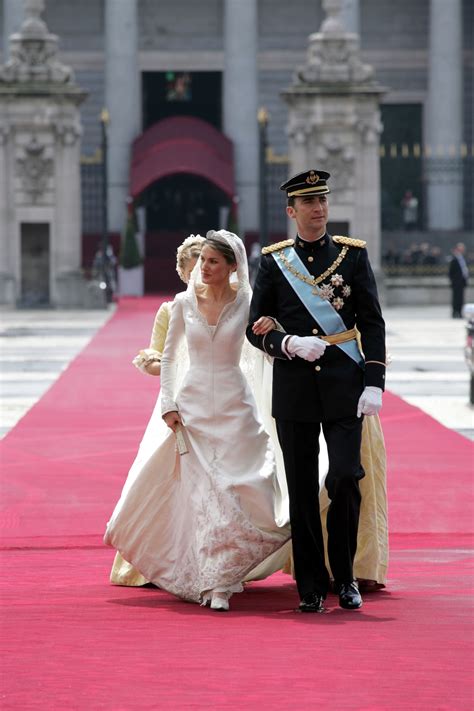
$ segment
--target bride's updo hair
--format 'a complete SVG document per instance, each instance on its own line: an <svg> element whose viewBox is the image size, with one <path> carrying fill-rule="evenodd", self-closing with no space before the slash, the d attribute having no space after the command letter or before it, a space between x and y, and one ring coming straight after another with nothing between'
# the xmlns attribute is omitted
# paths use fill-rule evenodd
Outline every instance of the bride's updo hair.
<svg viewBox="0 0 474 711"><path fill-rule="evenodd" d="M236 259L235 254L232 248L225 242L212 236L212 231L211 235L207 235L203 246L209 246L223 255L226 261L230 265L236 265Z"/></svg>
<svg viewBox="0 0 474 711"><path fill-rule="evenodd" d="M198 259L205 240L202 236L190 234L177 249L177 258L176 269L182 281L186 282L186 270L189 263L192 259Z"/></svg>

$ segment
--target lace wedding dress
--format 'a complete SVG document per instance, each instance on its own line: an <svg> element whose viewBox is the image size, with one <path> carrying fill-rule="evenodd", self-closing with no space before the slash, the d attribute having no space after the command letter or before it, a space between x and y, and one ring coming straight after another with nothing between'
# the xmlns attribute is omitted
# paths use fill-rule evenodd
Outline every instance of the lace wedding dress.
<svg viewBox="0 0 474 711"><path fill-rule="evenodd" d="M180 410L188 453L178 455L174 435L171 431L160 438L159 446L150 444L149 453L142 452L140 466L128 480L106 530L105 542L111 545L147 579L173 594L190 601L205 603L211 592L241 592L243 580L267 576L282 567L290 551L290 529L278 514L281 508L273 449L259 416L249 384L241 368L241 357L250 299L245 252L240 239L223 231L212 233L231 245L236 255L238 281L235 300L225 307L216 326L211 328L198 308L195 289L199 274L199 263L195 269L187 291L177 296L174 302L161 367L161 411ZM176 373L183 340L187 346L188 367L181 384Z"/></svg>

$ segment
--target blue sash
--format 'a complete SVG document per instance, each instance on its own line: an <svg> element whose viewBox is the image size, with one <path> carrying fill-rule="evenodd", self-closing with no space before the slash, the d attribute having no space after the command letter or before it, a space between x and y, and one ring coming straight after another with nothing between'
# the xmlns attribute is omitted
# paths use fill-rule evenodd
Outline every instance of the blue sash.
<svg viewBox="0 0 474 711"><path fill-rule="evenodd" d="M345 323L330 303L313 292L315 287L303 281L286 269L284 264L278 257L279 252L273 252L272 256L285 277L309 313L324 331L326 335L334 335L347 330ZM358 346L356 339L335 345L351 358L364 370L365 363ZM285 255L286 260L301 273L309 278L313 278L306 268L296 252L291 246L280 251Z"/></svg>

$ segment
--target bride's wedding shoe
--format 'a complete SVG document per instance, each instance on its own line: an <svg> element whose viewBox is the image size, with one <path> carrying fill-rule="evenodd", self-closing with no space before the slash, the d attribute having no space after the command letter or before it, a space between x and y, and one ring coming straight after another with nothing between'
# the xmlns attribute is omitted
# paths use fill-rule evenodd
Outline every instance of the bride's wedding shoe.
<svg viewBox="0 0 474 711"><path fill-rule="evenodd" d="M227 593L213 593L211 599L210 608L217 611L229 611L229 604L228 597Z"/></svg>

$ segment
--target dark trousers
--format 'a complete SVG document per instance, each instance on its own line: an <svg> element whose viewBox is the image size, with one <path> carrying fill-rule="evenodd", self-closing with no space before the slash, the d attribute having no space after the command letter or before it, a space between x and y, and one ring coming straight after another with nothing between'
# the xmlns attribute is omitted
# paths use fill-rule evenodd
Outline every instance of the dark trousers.
<svg viewBox="0 0 474 711"><path fill-rule="evenodd" d="M293 554L297 588L301 598L313 591L325 596L329 586L329 576L325 563L323 536L319 507L319 477L318 464L320 427L322 426L328 449L329 468L325 483L330 500L327 518L328 544L328 557L335 582L347 582L353 580L353 562L356 550L361 497L358 482L365 475L360 460L362 418L351 417L336 421L319 423L312 423L277 420L277 429L284 460L289 493Z"/></svg>
<svg viewBox="0 0 474 711"><path fill-rule="evenodd" d="M458 317L462 315L462 310L464 303L464 292L465 288L464 285L456 284L452 286L452 313L453 317Z"/></svg>

